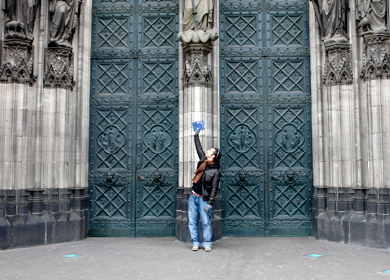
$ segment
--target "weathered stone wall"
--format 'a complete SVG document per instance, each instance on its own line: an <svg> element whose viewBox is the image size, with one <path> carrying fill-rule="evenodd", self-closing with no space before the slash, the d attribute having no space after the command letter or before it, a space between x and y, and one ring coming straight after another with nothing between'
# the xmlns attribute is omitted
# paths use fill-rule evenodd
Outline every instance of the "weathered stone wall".
<svg viewBox="0 0 390 280"><path fill-rule="evenodd" d="M390 172L389 158L390 146L389 121L390 109L389 88L390 84L389 51L388 10L384 17L371 22L361 9L360 0L339 1L345 8L345 14L341 14L342 9L334 10L321 7L321 1L310 1L311 74L313 139L313 168L315 192L313 198L314 230L315 236L320 239L384 248L390 247L390 221L389 216L390 194L389 180ZM339 30L332 30L332 26L343 27ZM336 2L331 0L330 8ZM324 22L328 21L328 27Z"/></svg>
<svg viewBox="0 0 390 280"><path fill-rule="evenodd" d="M8 1L0 5L0 45L1 49L0 76L0 248L23 246L78 240L86 237L88 230L88 195L87 191L89 127L89 86L91 30L91 0L57 1L57 7L51 0L29 1L30 7L21 9L22 16L9 8L11 4L20 6L22 1ZM57 22L59 12L67 10L69 21ZM62 23L66 29L60 29ZM58 9L61 4L63 9Z"/></svg>

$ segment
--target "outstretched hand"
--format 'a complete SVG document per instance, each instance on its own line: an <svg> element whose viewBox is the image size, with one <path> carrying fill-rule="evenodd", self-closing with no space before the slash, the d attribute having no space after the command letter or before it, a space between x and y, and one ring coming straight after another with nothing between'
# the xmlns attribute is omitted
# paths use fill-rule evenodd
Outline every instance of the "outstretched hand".
<svg viewBox="0 0 390 280"><path fill-rule="evenodd" d="M199 135L199 131L200 132L199 128L195 131L195 135Z"/></svg>

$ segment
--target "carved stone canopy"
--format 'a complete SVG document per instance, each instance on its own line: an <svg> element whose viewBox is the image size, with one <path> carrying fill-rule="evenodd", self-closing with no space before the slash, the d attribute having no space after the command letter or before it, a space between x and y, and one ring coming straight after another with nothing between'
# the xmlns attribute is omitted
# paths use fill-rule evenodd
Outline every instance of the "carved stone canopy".
<svg viewBox="0 0 390 280"><path fill-rule="evenodd" d="M383 31L381 32L367 32L362 34L364 39L365 44L365 48L363 52L363 66L360 77L366 79L381 79L385 74L387 78L390 78L390 31Z"/></svg>
<svg viewBox="0 0 390 280"><path fill-rule="evenodd" d="M0 69L0 81L4 83L27 83L31 85L36 80L36 76L33 75L33 52L32 39L25 37L21 38L5 39L4 42L2 57L1 59L2 63Z"/></svg>
<svg viewBox="0 0 390 280"><path fill-rule="evenodd" d="M207 56L212 51L212 46L210 42L204 44L196 44L192 43L188 44L183 43L183 49L186 54L185 66L184 77L183 77L185 85L197 85L195 86L204 85L211 88L212 84L212 74L208 62Z"/></svg>
<svg viewBox="0 0 390 280"><path fill-rule="evenodd" d="M75 83L73 79L73 53L71 47L63 47L49 46L46 52L45 72L44 81L44 86L47 87L73 88Z"/></svg>
<svg viewBox="0 0 390 280"><path fill-rule="evenodd" d="M326 85L331 86L339 84L351 84L353 80L352 77L353 77L350 60L351 60L350 49L350 45L347 40L333 41L325 41L326 59L325 69L323 77L323 81Z"/></svg>

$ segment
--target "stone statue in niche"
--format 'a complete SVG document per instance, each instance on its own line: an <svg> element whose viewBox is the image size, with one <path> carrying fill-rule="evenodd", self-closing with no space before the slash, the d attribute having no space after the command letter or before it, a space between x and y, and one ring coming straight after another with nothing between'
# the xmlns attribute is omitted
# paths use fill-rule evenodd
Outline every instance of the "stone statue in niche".
<svg viewBox="0 0 390 280"><path fill-rule="evenodd" d="M51 25L50 32L50 45L57 45L62 46L62 45L70 47L71 46L74 33L77 26L77 17L79 6L80 0L50 0L50 4L49 8Z"/></svg>
<svg viewBox="0 0 390 280"><path fill-rule="evenodd" d="M33 74L33 37L34 25L38 9L40 5L40 0L0 0L0 7L4 10L5 18L5 32L2 51L2 58L0 68L0 81L7 83L27 83L32 85L36 78Z"/></svg>
<svg viewBox="0 0 390 280"><path fill-rule="evenodd" d="M23 39L32 39L33 35L34 24L38 8L40 5L40 0L3 0L3 7L6 14L8 18L6 22L5 28L6 34L6 39L16 38Z"/></svg>
<svg viewBox="0 0 390 280"><path fill-rule="evenodd" d="M185 0L184 11L184 19L183 17L184 25L184 31L193 30L202 30L211 29L212 25L213 17L213 12L214 0Z"/></svg>
<svg viewBox="0 0 390 280"><path fill-rule="evenodd" d="M185 0L184 17L183 19L184 23L184 31L179 33L178 36L179 41L188 44L194 43L197 44L206 44L217 39L218 37L218 32L217 28L213 27L213 12L214 0Z"/></svg>
<svg viewBox="0 0 390 280"><path fill-rule="evenodd" d="M339 41L347 41L347 0L313 0L316 11L319 16L320 24L322 30L324 41L330 40Z"/></svg>
<svg viewBox="0 0 390 280"><path fill-rule="evenodd" d="M387 15L388 0L357 0L357 19L359 22L357 28L363 27L363 31L384 31L388 30L386 21L387 21L386 15Z"/></svg>
<svg viewBox="0 0 390 280"><path fill-rule="evenodd" d="M205 85L210 88L212 84L212 76L210 68L207 62L207 57L212 49L212 45L211 42L218 39L218 29L213 26L213 16L214 0L184 0L184 14L183 18L184 28L184 32L179 32L178 38L181 43L186 54L186 58L184 74L184 84Z"/></svg>

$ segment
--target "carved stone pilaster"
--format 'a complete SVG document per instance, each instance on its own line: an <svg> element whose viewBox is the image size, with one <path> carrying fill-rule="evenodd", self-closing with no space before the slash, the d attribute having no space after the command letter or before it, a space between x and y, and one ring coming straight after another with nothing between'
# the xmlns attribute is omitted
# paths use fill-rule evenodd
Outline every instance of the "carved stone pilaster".
<svg viewBox="0 0 390 280"><path fill-rule="evenodd" d="M184 86L191 85L199 86L202 85L209 87L213 86L212 85L212 73L208 62L207 55L212 51L212 46L210 42L204 44L198 43L188 43L190 44L183 43L183 50L185 51L186 55L185 63L183 80L184 82Z"/></svg>
<svg viewBox="0 0 390 280"><path fill-rule="evenodd" d="M379 79L386 75L388 79L390 76L390 45L389 41L390 37L390 31L383 31L381 32L368 32L363 34L365 44L365 48L363 52L363 66L360 77L366 79Z"/></svg>
<svg viewBox="0 0 390 280"><path fill-rule="evenodd" d="M45 67L44 86L47 87L72 88L75 83L73 79L73 71L74 73L73 64L73 55L72 48L70 47L59 45L53 46L49 46L46 52L46 60Z"/></svg>
<svg viewBox="0 0 390 280"><path fill-rule="evenodd" d="M31 85L36 80L36 76L33 75L33 48L32 43L33 39L26 36L20 36L20 38L16 38L15 35L13 38L5 39L3 45L2 64L0 70L0 82L7 83L27 83Z"/></svg>
<svg viewBox="0 0 390 280"><path fill-rule="evenodd" d="M325 42L326 57L325 72L324 70L323 81L324 83L329 86L340 84L351 84L353 78L352 71L350 63L351 58L350 51L350 44L346 41L332 41L330 42Z"/></svg>

